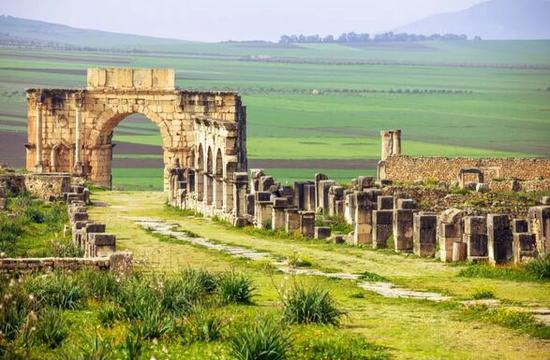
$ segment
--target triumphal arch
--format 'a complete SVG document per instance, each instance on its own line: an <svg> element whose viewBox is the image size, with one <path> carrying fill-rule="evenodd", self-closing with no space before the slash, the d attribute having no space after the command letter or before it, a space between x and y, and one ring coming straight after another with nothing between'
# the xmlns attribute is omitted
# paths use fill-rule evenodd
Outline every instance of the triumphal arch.
<svg viewBox="0 0 550 360"><path fill-rule="evenodd" d="M168 190L172 168L179 167L193 173L194 185L199 197L223 202L222 194L226 194L235 173L247 171L246 140L246 111L237 92L186 91L175 87L175 71L171 69L93 68L87 70L87 85L85 89L27 89L28 117L28 136L26 166L29 171L41 173L56 172L66 172L83 177L95 184L110 188L112 184L111 169L113 145L112 138L115 127L126 117L136 113L143 114L160 128L164 157L164 190Z"/></svg>

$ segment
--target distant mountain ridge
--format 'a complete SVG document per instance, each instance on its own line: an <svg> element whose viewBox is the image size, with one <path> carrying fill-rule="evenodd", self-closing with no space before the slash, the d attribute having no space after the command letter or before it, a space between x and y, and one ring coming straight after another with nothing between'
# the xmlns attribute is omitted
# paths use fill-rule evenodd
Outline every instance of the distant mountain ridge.
<svg viewBox="0 0 550 360"><path fill-rule="evenodd" d="M21 41L30 41L48 43L53 43L84 47L112 48L113 47L137 47L145 45L167 45L174 44L189 43L188 41L173 39L160 38L137 35L110 32L106 31L75 28L70 26L29 19L15 17L4 15L0 15L0 38L5 41L9 39Z"/></svg>
<svg viewBox="0 0 550 360"><path fill-rule="evenodd" d="M400 32L415 33L427 35L435 33L446 33L465 34L470 38L479 35L484 39L503 40L550 39L550 0L491 0L473 6L462 11L434 15L410 24L394 29L394 32Z"/></svg>

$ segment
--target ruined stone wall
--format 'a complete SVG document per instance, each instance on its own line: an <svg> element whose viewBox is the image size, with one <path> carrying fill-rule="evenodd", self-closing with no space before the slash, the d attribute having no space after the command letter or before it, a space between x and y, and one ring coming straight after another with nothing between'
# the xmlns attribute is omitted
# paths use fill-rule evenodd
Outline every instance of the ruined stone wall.
<svg viewBox="0 0 550 360"><path fill-rule="evenodd" d="M69 174L59 174L55 173L45 174L26 174L10 173L0 175L0 188L13 194L15 194L26 191L34 196L44 200L48 200L62 196L66 192L70 190L71 178Z"/></svg>
<svg viewBox="0 0 550 360"><path fill-rule="evenodd" d="M237 125L237 146L239 163L246 165L246 139L245 134L246 113L238 94L234 92L198 92L175 89L175 71L168 69L88 69L88 89L31 89L27 90L28 119L27 170L38 172L71 172L84 175L96 184L111 187L112 139L113 131L120 122L130 114L141 113L159 126L164 153L165 175L165 189L168 189L169 169L176 161L184 167L193 167L195 140L193 123L197 118Z"/></svg>
<svg viewBox="0 0 550 360"><path fill-rule="evenodd" d="M545 179L550 178L550 159L524 159L510 158L500 159L496 158L486 159L460 158L432 157L391 156L379 163L379 176L381 180L389 180L401 182L413 182L419 180L427 180L429 179L451 183L457 181L458 175L461 169L468 168L478 168L482 170L484 174L485 182L490 182L495 179L510 179L515 178L521 180L537 180L541 178Z"/></svg>
<svg viewBox="0 0 550 360"><path fill-rule="evenodd" d="M60 258L56 257L38 258L0 258L0 273L12 273L48 271L57 270L68 270L73 271L88 268L100 270L109 270L121 273L128 273L132 271L133 261L132 254L127 252L117 252L108 257L86 258Z"/></svg>

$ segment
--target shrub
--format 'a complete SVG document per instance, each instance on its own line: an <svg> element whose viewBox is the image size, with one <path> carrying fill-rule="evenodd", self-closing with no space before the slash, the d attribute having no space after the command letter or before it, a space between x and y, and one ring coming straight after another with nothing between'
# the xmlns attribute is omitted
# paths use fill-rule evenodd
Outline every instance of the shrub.
<svg viewBox="0 0 550 360"><path fill-rule="evenodd" d="M359 275L359 280L374 282L389 282L387 281L389 280L382 276L372 272L371 272L366 271Z"/></svg>
<svg viewBox="0 0 550 360"><path fill-rule="evenodd" d="M172 331L174 324L170 317L164 313L159 305L153 305L149 304L142 309L141 316L135 321L135 330L140 337L144 339L150 339L159 338Z"/></svg>
<svg viewBox="0 0 550 360"><path fill-rule="evenodd" d="M96 299L116 298L121 291L122 286L119 278L113 272L105 271L100 271L92 269L83 269L76 274L78 282L85 291L87 296Z"/></svg>
<svg viewBox="0 0 550 360"><path fill-rule="evenodd" d="M138 331L135 327L131 327L128 332L122 344L122 351L127 359L131 360L135 360L140 359L141 355L143 351L143 342Z"/></svg>
<svg viewBox="0 0 550 360"><path fill-rule="evenodd" d="M525 265L525 268L528 273L534 276L539 279L550 279L550 254L543 257L540 257L531 261Z"/></svg>
<svg viewBox="0 0 550 360"><path fill-rule="evenodd" d="M313 266L312 261L296 252L295 252L290 256L287 259L289 266L294 267L309 267Z"/></svg>
<svg viewBox="0 0 550 360"><path fill-rule="evenodd" d="M120 292L115 295L115 303L122 307L124 310L125 318L130 320L143 318L145 312L149 310L146 309L158 305L161 300L159 292L147 281L138 277L137 277L130 280L126 281L122 287Z"/></svg>
<svg viewBox="0 0 550 360"><path fill-rule="evenodd" d="M112 303L103 303L100 308L97 315L98 319L102 325L106 327L111 326L117 321L124 319L124 309L117 305Z"/></svg>
<svg viewBox="0 0 550 360"><path fill-rule="evenodd" d="M35 303L28 295L23 287L16 280L11 280L8 284L4 283L0 283L0 331L2 334L0 338L4 337L9 340L13 340L17 337L19 330L26 320L30 312L34 309Z"/></svg>
<svg viewBox="0 0 550 360"><path fill-rule="evenodd" d="M113 350L112 338L102 336L96 331L95 335L86 338L83 345L80 348L80 354L74 359L91 360L108 360L113 358L112 354Z"/></svg>
<svg viewBox="0 0 550 360"><path fill-rule="evenodd" d="M292 324L301 324L316 323L337 325L344 314L344 312L338 309L334 301L328 291L316 287L308 289L300 285L295 285L283 298L283 318L285 322Z"/></svg>
<svg viewBox="0 0 550 360"><path fill-rule="evenodd" d="M189 268L183 271L182 276L187 282L195 283L202 288L204 292L209 293L209 294L214 292L216 287L216 276L206 270L200 269Z"/></svg>
<svg viewBox="0 0 550 360"><path fill-rule="evenodd" d="M225 324L223 320L211 310L206 309L202 307L195 307L191 315L188 317L186 322L188 326L188 333L186 337L188 342L199 341L203 341L207 342L219 340L222 336L222 330Z"/></svg>
<svg viewBox="0 0 550 360"><path fill-rule="evenodd" d="M495 297L493 291L485 289L478 289L472 294L472 298L477 300L484 299L494 299Z"/></svg>
<svg viewBox="0 0 550 360"><path fill-rule="evenodd" d="M290 338L284 332L280 326L271 320L263 319L256 319L256 320L238 327L233 335L229 338L230 352L233 357L239 360L278 360L285 359L287 353L290 345Z"/></svg>
<svg viewBox="0 0 550 360"><path fill-rule="evenodd" d="M37 343L45 345L52 349L58 347L67 337L69 333L68 322L61 316L61 312L55 308L46 308L39 314L39 319L36 325L36 329L33 336Z"/></svg>
<svg viewBox="0 0 550 360"><path fill-rule="evenodd" d="M187 313L193 305L201 299L205 292L203 285L198 278L189 278L182 277L174 279L170 278L165 280L164 282L162 294L161 304L164 310L176 315L182 315Z"/></svg>
<svg viewBox="0 0 550 360"><path fill-rule="evenodd" d="M59 272L51 274L33 277L28 280L26 284L28 293L33 294L41 305L55 307L59 309L76 309L79 307L84 296L82 289L75 279L75 278L66 274Z"/></svg>
<svg viewBox="0 0 550 360"><path fill-rule="evenodd" d="M232 272L226 272L221 274L218 280L217 293L222 303L238 303L247 304L251 303L252 295L253 297L254 288L251 281L243 274L231 271Z"/></svg>

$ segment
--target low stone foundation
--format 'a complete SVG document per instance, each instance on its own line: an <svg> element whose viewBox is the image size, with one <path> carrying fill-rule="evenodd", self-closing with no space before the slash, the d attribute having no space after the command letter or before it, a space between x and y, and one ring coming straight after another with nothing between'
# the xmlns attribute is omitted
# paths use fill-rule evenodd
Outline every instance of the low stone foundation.
<svg viewBox="0 0 550 360"><path fill-rule="evenodd" d="M0 187L5 191L13 194L17 194L25 191L38 198L45 200L51 200L59 198L64 193L70 191L71 179L71 175L67 173L45 173L41 174L35 173L28 174L10 173L0 174Z"/></svg>
<svg viewBox="0 0 550 360"><path fill-rule="evenodd" d="M44 271L63 270L67 270L74 271L86 268L101 270L110 270L122 273L128 273L132 271L132 254L127 252L116 252L107 257L81 258L57 258L53 257L47 258L0 258L0 273L40 272Z"/></svg>

